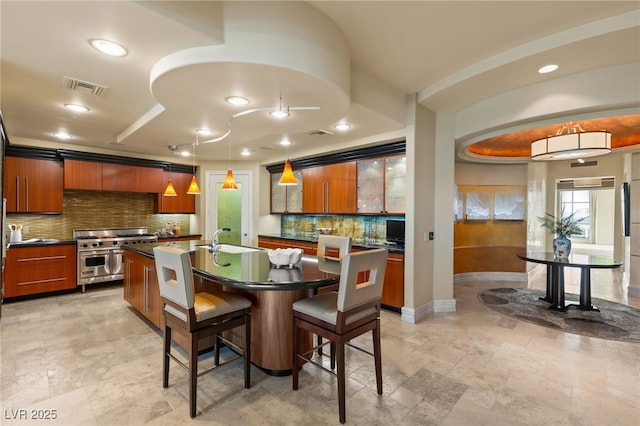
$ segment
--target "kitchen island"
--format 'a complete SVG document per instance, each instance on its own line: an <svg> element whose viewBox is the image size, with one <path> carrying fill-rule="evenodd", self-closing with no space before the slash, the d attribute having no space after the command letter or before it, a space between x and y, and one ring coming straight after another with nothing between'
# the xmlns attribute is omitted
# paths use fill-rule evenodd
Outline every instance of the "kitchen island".
<svg viewBox="0 0 640 426"><path fill-rule="evenodd" d="M155 271L151 272L153 256L153 248L159 245L169 245L188 251L192 254L192 265L198 291L204 291L208 288L216 288L239 293L248 298L252 303L251 314L252 320L251 361L265 372L272 375L287 375L291 373L292 363L292 304L297 300L311 296L320 288L336 285L339 281L339 262L304 255L298 267L290 269L273 267L265 249L235 246L227 246L227 251L222 251L214 255L207 249L205 241L199 241L181 241L169 243L140 244L126 248L125 256L132 262L136 261L135 257L144 257L148 264L143 275L144 287L154 300L145 299L138 310L143 314L155 307L158 315L156 325L162 329L162 323ZM137 275L125 264L125 300L131 291L132 281ZM132 297L130 303L135 306L136 297ZM311 335L307 344L311 346Z"/></svg>

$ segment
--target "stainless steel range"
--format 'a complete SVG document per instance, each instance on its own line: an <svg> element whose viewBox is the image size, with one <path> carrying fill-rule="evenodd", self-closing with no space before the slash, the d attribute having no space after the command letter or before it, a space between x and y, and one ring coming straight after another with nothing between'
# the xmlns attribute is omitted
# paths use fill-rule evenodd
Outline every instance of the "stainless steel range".
<svg viewBox="0 0 640 426"><path fill-rule="evenodd" d="M77 244L77 257L78 261L77 272L77 285L82 287L83 293L87 284L106 282L111 281L122 280L124 271L123 258L123 246L128 245L148 243L157 241L157 235L147 233L147 228L140 227L136 228L112 228L90 229L73 229L73 237Z"/></svg>

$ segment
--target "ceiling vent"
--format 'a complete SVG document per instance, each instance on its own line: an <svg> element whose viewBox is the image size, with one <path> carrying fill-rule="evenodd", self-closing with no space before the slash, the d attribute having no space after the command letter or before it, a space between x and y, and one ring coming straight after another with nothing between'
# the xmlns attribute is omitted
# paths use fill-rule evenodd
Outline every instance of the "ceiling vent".
<svg viewBox="0 0 640 426"><path fill-rule="evenodd" d="M308 134L312 136L316 135L320 136L329 135L333 135L334 133L322 129L319 129L312 131Z"/></svg>
<svg viewBox="0 0 640 426"><path fill-rule="evenodd" d="M75 90L99 96L103 95L107 88L106 86L102 86L97 84L65 76L63 81L63 85L68 89Z"/></svg>
<svg viewBox="0 0 640 426"><path fill-rule="evenodd" d="M596 166L598 165L598 161L594 160L590 161L578 162L572 162L571 165L572 168L577 167L583 167Z"/></svg>

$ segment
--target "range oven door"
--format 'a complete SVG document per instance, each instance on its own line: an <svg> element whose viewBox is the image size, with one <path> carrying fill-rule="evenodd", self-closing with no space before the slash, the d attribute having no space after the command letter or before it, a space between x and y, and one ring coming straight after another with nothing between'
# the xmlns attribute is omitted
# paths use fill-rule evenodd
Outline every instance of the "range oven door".
<svg viewBox="0 0 640 426"><path fill-rule="evenodd" d="M78 253L78 277L80 285L109 280L111 275L111 250L92 250L88 251L82 251Z"/></svg>
<svg viewBox="0 0 640 426"><path fill-rule="evenodd" d="M124 251L119 249L111 250L111 254L110 261L108 268L108 273L114 277L113 279L123 279L124 271L124 264L123 257Z"/></svg>

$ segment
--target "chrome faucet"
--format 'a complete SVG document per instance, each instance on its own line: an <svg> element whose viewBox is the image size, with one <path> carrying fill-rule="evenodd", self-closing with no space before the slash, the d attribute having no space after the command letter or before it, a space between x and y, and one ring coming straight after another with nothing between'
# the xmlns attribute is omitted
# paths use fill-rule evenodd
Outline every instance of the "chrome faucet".
<svg viewBox="0 0 640 426"><path fill-rule="evenodd" d="M219 234L223 232L229 232L232 230L229 228L222 228L217 230L216 230L212 237L212 239L209 251L212 253L216 253L220 250L221 246L218 241Z"/></svg>

